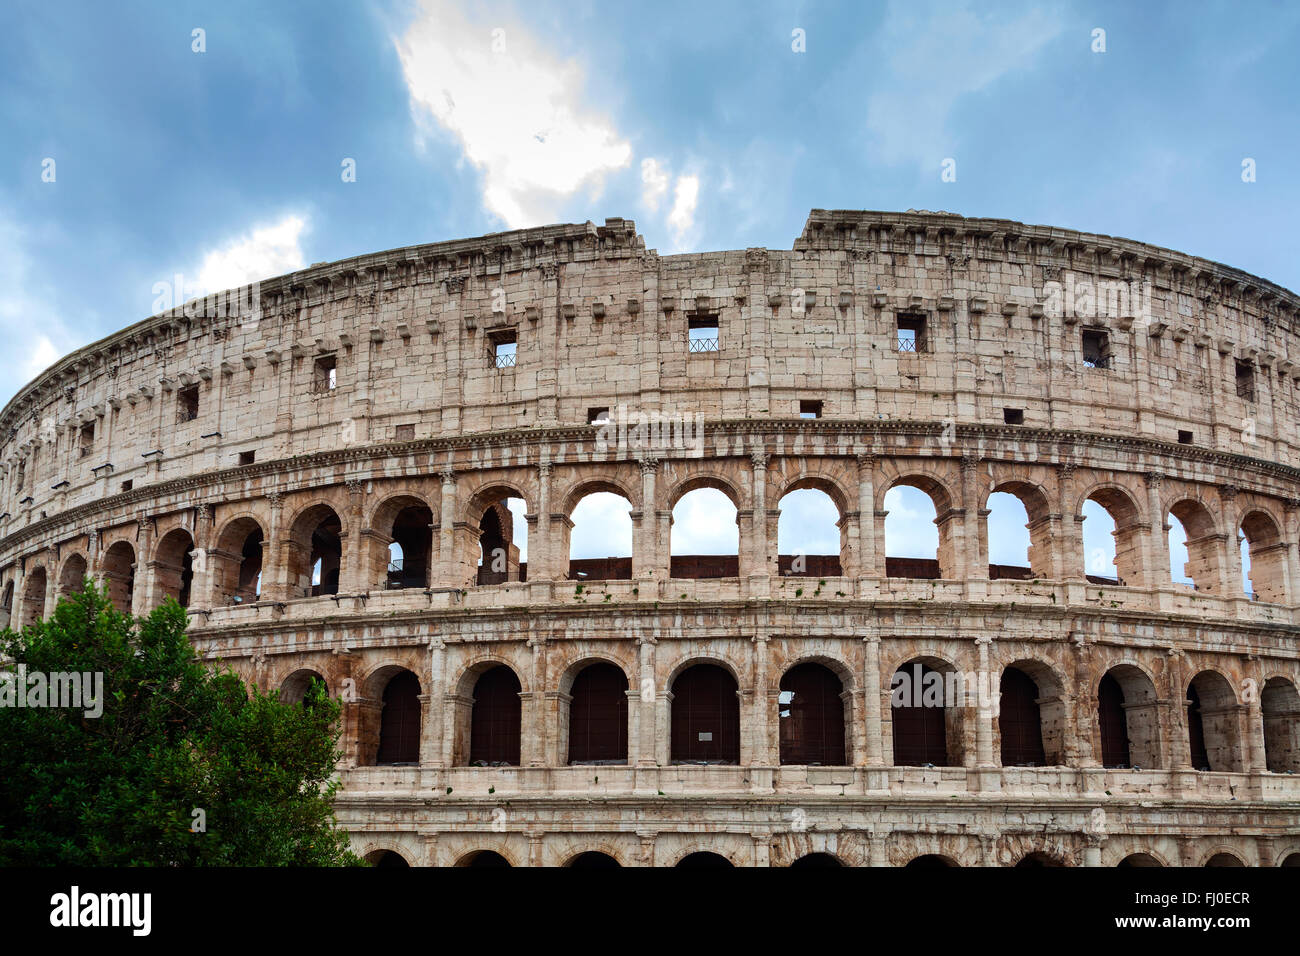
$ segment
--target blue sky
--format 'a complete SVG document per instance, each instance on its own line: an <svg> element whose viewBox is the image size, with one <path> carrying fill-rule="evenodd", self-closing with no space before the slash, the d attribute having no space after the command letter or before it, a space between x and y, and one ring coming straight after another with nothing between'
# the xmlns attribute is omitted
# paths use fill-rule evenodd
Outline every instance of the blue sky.
<svg viewBox="0 0 1300 956"><path fill-rule="evenodd" d="M1226 262L1295 289L1300 283L1292 231L1300 199L1296 48L1300 43L1300 4L1268 3L657 3L651 8L619 3L252 2L64 3L10 2L0 9L0 350L0 402L63 353L156 312L161 282L194 293L361 253L550 222L628 217L661 253L763 246L789 249L810 208L940 209L1127 236ZM956 182L940 180L945 159L955 160ZM1256 181L1242 182L1244 159L1255 160ZM343 182L342 163L355 160L356 182ZM1094 52L1096 29L1105 30L1105 52ZM205 52L193 51L195 29L202 29Z"/></svg>

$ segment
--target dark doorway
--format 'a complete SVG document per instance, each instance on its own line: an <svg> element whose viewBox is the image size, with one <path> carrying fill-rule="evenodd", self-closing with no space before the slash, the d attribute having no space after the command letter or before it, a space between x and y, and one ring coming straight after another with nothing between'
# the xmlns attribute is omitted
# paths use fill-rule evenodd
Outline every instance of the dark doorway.
<svg viewBox="0 0 1300 956"><path fill-rule="evenodd" d="M999 725L1001 733L1001 761L1003 766L1042 766L1046 763L1042 741L1040 710L1037 702L1038 690L1036 683L1024 671L1008 666L1003 672L1000 685Z"/></svg>
<svg viewBox="0 0 1300 956"><path fill-rule="evenodd" d="M672 688L673 698L671 706L671 758L673 763L703 763L738 764L740 759L739 706L736 683L728 671L718 665L700 664L689 668L677 677Z"/></svg>
<svg viewBox="0 0 1300 956"><path fill-rule="evenodd" d="M812 853L798 859L791 863L789 868L838 868L843 866L840 860L832 854L824 853Z"/></svg>
<svg viewBox="0 0 1300 956"><path fill-rule="evenodd" d="M513 671L507 666L497 664L480 675L474 687L469 764L479 766L516 766L520 764L521 742L521 685Z"/></svg>
<svg viewBox="0 0 1300 956"><path fill-rule="evenodd" d="M839 678L822 664L810 662L791 667L781 678L778 702L778 715L781 764L844 766L847 762L845 755L845 725L842 698L843 687Z"/></svg>
<svg viewBox="0 0 1300 956"><path fill-rule="evenodd" d="M415 675L408 671L404 671L391 678L384 690L382 707L380 737L376 763L381 765L404 764L417 764L419 760L420 718L419 683Z"/></svg>
<svg viewBox="0 0 1300 956"><path fill-rule="evenodd" d="M1189 685L1187 693L1187 717L1191 764L1194 770L1210 770L1210 765L1206 745L1203 721L1199 697L1195 686Z"/></svg>
<svg viewBox="0 0 1300 956"><path fill-rule="evenodd" d="M399 854L390 850L383 850L373 854L368 858L372 866L380 868L409 868L410 864Z"/></svg>
<svg viewBox="0 0 1300 956"><path fill-rule="evenodd" d="M587 851L574 858L567 866L575 868L595 868L599 869L620 868L618 861L612 857L604 853L596 851Z"/></svg>
<svg viewBox="0 0 1300 956"><path fill-rule="evenodd" d="M716 853L702 851L689 854L677 863L676 867L717 868L730 868L734 866L728 859Z"/></svg>
<svg viewBox="0 0 1300 956"><path fill-rule="evenodd" d="M507 859L494 851L484 850L476 853L462 865L469 867L510 867L511 865Z"/></svg>
<svg viewBox="0 0 1300 956"><path fill-rule="evenodd" d="M610 663L594 663L583 669L574 680L571 692L569 731L569 763L627 763L628 681L621 669Z"/></svg>
<svg viewBox="0 0 1300 956"><path fill-rule="evenodd" d="M1127 722L1125 713L1123 691L1118 681L1108 672L1100 681L1098 693L1098 713L1101 737L1103 767L1127 767L1131 765Z"/></svg>
<svg viewBox="0 0 1300 956"><path fill-rule="evenodd" d="M945 706L943 706L943 674L923 664L913 662L903 666L897 673L907 679L901 684L895 684L891 699L894 748L894 765L899 766L948 766ZM938 688L937 695L925 691L933 686Z"/></svg>

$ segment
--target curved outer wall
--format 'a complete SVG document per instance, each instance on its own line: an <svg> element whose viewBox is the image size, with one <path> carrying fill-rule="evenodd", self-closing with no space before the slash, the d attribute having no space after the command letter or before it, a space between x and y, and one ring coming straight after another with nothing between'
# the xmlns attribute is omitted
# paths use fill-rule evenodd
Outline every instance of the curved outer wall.
<svg viewBox="0 0 1300 956"><path fill-rule="evenodd" d="M489 848L516 865L561 864L590 849L630 864L669 865L699 849L744 865L784 865L818 852L851 864L900 864L929 853L966 865L1007 865L1032 854L1072 865L1111 865L1136 852L1167 864L1199 865L1224 854L1251 865L1300 861L1298 710L1300 300L1288 290L1225 266L1127 240L948 214L814 211L793 249L658 256L625 220L557 226L408 248L315 267L153 317L68 356L24 389L0 414L0 621L40 617L87 571L138 614L185 588L196 646L264 688L295 687L312 670L345 700L340 819L363 854L389 849L412 863L451 865ZM948 766L895 766L891 676L915 662L997 680L1011 666L1035 683L1045 766L1002 766L1002 718L970 692L947 707ZM674 685L692 663L719 664L736 683L740 761L732 765L674 764ZM840 682L845 724L844 766L780 762L780 681L793 665L820 661ZM614 663L628 680L625 764L569 765L567 735L575 676L593 659ZM700 485L722 489L737 506L739 553L721 578L671 578L672 505ZM631 502L631 578L575 584L568 574L569 515L587 491L617 491ZM781 497L805 486L825 490L840 511L840 561L805 579L779 573L776 532ZM940 535L937 578L904 577L884 559L885 492L901 482L930 494ZM493 663L508 664L519 682L519 766L469 766L476 681ZM478 583L481 523L507 493L527 502L528 568ZM986 508L994 490L1015 492L1029 514L1031 569L1008 578L987 566ZM418 679L418 759L383 765L385 689L405 669ZM387 561L399 511L419 508L429 529L424 580L390 588ZM1090 496L1115 518L1119 582L1085 574L1081 508ZM1108 672L1123 685L1134 767L1104 767L1098 686ZM337 593L311 596L321 506L337 517ZM1187 527L1194 589L1172 584L1165 535L1171 513ZM624 432L586 423L598 407L663 429ZM717 317L717 351L690 351L687 325ZM925 323L918 351L899 351L899 317ZM1244 593L1237 529L1250 538L1253 599ZM498 369L491 349L514 336L516 364ZM1206 737L1210 770L1194 769L1193 732ZM260 592L240 571L262 561ZM799 417L805 402L821 402L819 419Z"/></svg>

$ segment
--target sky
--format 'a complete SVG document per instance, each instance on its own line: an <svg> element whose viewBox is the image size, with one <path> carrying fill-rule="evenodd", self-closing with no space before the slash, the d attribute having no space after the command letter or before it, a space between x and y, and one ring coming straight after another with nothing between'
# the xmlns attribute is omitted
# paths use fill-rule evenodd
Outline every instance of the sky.
<svg viewBox="0 0 1300 956"><path fill-rule="evenodd" d="M1297 46L1300 42L1300 3L875 2L559 3L332 2L140 2L112 4L45 1L0 6L0 355L0 403L60 356L194 295L366 252L549 223L628 218L660 253L791 246L811 208L945 210L1129 237L1227 263L1297 290L1300 271L1291 232L1300 203Z"/></svg>

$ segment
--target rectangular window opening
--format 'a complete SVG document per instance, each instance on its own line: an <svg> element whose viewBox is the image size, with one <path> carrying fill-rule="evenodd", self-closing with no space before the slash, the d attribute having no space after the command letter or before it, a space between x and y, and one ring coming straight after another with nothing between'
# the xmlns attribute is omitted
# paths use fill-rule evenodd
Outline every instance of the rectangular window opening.
<svg viewBox="0 0 1300 956"><path fill-rule="evenodd" d="M337 357L332 354L319 356L315 359L313 380L314 390L318 393L327 393L337 389Z"/></svg>
<svg viewBox="0 0 1300 956"><path fill-rule="evenodd" d="M489 340L493 366L497 369L511 368L516 366L517 356L517 332L513 328L494 332L489 334Z"/></svg>
<svg viewBox="0 0 1300 956"><path fill-rule="evenodd" d="M1014 425L1024 425L1024 413L1023 409L1006 407L1004 410L1004 423Z"/></svg>
<svg viewBox="0 0 1300 956"><path fill-rule="evenodd" d="M903 313L897 316L896 323L896 351L918 353L929 351L926 332L926 319L924 315Z"/></svg>
<svg viewBox="0 0 1300 956"><path fill-rule="evenodd" d="M720 327L718 314L688 314L688 345L690 353L699 353L716 352L720 350Z"/></svg>
<svg viewBox="0 0 1300 956"><path fill-rule="evenodd" d="M1189 430L1178 430L1178 442L1181 444L1193 444L1193 432Z"/></svg>
<svg viewBox="0 0 1300 956"><path fill-rule="evenodd" d="M823 406L823 402L819 400L801 400L799 406L799 417L803 419L818 419L822 417Z"/></svg>
<svg viewBox="0 0 1300 956"><path fill-rule="evenodd" d="M587 412L587 420L588 424L605 423L609 421L609 411L608 407L600 407L598 408L589 408Z"/></svg>
<svg viewBox="0 0 1300 956"><path fill-rule="evenodd" d="M95 427L94 422L89 422L81 425L79 436L79 451L80 457L85 457L92 453L94 443Z"/></svg>
<svg viewBox="0 0 1300 956"><path fill-rule="evenodd" d="M414 440L415 434L414 435L415 428L414 424L400 424L395 427L395 437L397 441L409 441Z"/></svg>
<svg viewBox="0 0 1300 956"><path fill-rule="evenodd" d="M1254 366L1250 361L1238 359L1235 364L1236 391L1238 396L1251 402L1255 402L1255 383Z"/></svg>
<svg viewBox="0 0 1300 956"><path fill-rule="evenodd" d="M255 462L255 451L245 451L239 453L238 461L240 466L250 465Z"/></svg>
<svg viewBox="0 0 1300 956"><path fill-rule="evenodd" d="M1106 369L1110 368L1110 346L1108 334L1105 330L1097 329L1083 329L1082 334L1082 350L1084 367Z"/></svg>
<svg viewBox="0 0 1300 956"><path fill-rule="evenodd" d="M131 491L133 487L133 479L127 479L122 482L121 490L125 493Z"/></svg>
<svg viewBox="0 0 1300 956"><path fill-rule="evenodd" d="M199 416L199 385L194 385L180 389L178 393L178 422L183 423L193 421Z"/></svg>

